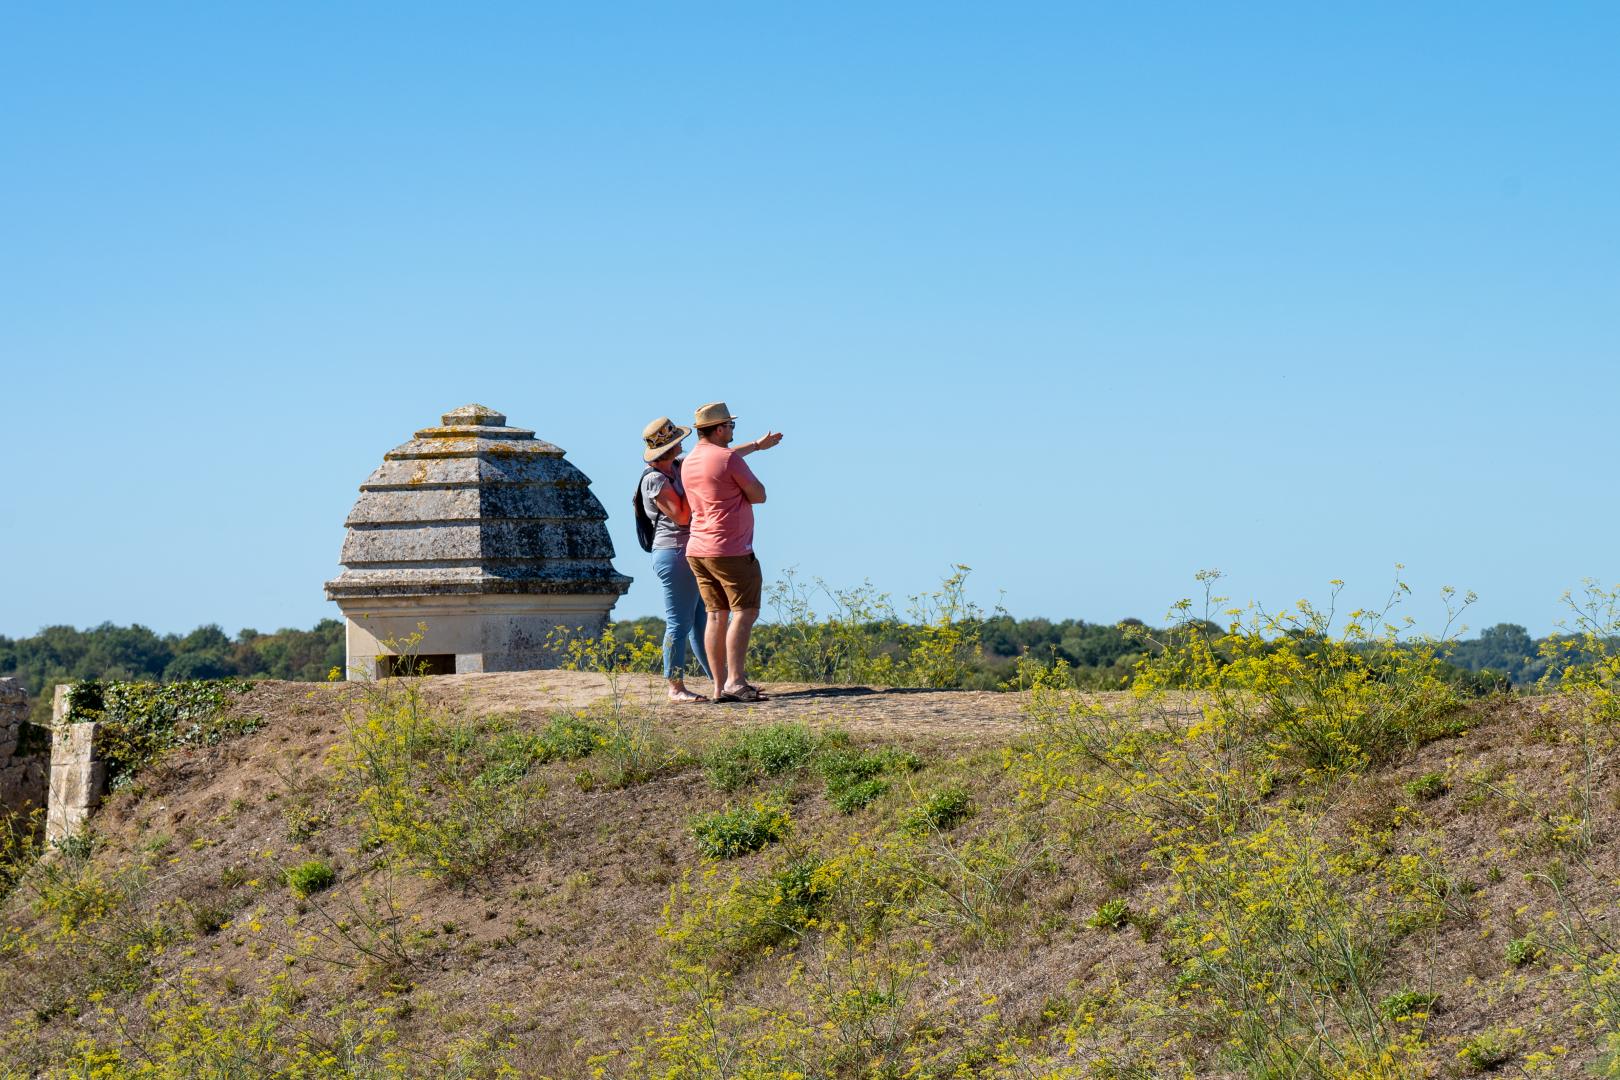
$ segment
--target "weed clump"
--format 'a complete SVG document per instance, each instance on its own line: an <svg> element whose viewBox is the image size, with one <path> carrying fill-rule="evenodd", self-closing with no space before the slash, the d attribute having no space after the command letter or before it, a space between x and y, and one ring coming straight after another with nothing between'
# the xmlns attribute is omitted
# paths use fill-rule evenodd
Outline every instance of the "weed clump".
<svg viewBox="0 0 1620 1080"><path fill-rule="evenodd" d="M1457 1055L1467 1073L1472 1074L1495 1071L1510 1061L1514 1052L1508 1040L1500 1032L1486 1031L1465 1042Z"/></svg>
<svg viewBox="0 0 1620 1080"><path fill-rule="evenodd" d="M921 758L912 752L889 747L874 750L842 749L828 754L817 762L817 769L825 781L828 800L843 814L851 814L869 805L888 791L891 784L886 776L894 773L915 771L922 766Z"/></svg>
<svg viewBox="0 0 1620 1080"><path fill-rule="evenodd" d="M320 860L310 860L289 869L285 872L285 879L288 886L298 897L303 898L331 887L335 883L336 877L334 870L328 863Z"/></svg>
<svg viewBox="0 0 1620 1080"><path fill-rule="evenodd" d="M538 837L541 829L540 804L547 788L533 767L545 754L544 740L510 730L509 722L497 717L467 721L427 705L413 685L400 690L382 686L369 694L362 717L349 716L347 732L331 754L338 792L351 800L360 819L363 845L382 849L417 872L463 884L500 859L517 852Z"/></svg>
<svg viewBox="0 0 1620 1080"><path fill-rule="evenodd" d="M1535 962L1545 953L1545 947L1534 937L1526 936L1509 941L1505 949L1505 957L1509 964L1515 968L1524 967Z"/></svg>
<svg viewBox="0 0 1620 1080"><path fill-rule="evenodd" d="M1130 913L1127 902L1120 898L1112 898L1100 904L1095 912L1088 920L1088 925L1097 929L1118 930L1124 928L1129 923Z"/></svg>
<svg viewBox="0 0 1620 1080"><path fill-rule="evenodd" d="M1438 1000L1438 993L1404 990L1383 998L1379 1005L1379 1011L1389 1020L1398 1022L1428 1013Z"/></svg>
<svg viewBox="0 0 1620 1080"><path fill-rule="evenodd" d="M590 756L605 739L603 727L581 714L564 714L551 719L539 734L535 748L535 758L541 762L578 760Z"/></svg>
<svg viewBox="0 0 1620 1080"><path fill-rule="evenodd" d="M1409 796L1420 801L1431 801L1449 792L1449 783L1442 774L1431 772L1404 784L1403 789Z"/></svg>
<svg viewBox="0 0 1620 1080"><path fill-rule="evenodd" d="M702 816L693 821L692 832L701 852L709 858L727 859L758 850L787 836L791 829L791 819L785 807L775 801L762 801L752 804Z"/></svg>
<svg viewBox="0 0 1620 1080"><path fill-rule="evenodd" d="M969 792L963 787L951 786L930 794L906 813L901 820L903 828L914 835L927 833L948 831L975 813L976 806Z"/></svg>
<svg viewBox="0 0 1620 1080"><path fill-rule="evenodd" d="M803 768L818 750L818 739L805 724L784 723L749 729L732 735L704 756L705 770L711 784L721 791L731 792L764 779L777 777Z"/></svg>

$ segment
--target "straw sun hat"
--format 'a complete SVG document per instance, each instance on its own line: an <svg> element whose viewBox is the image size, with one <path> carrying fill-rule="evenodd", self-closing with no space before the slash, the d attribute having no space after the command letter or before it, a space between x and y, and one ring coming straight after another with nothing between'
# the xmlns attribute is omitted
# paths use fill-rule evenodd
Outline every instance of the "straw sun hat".
<svg viewBox="0 0 1620 1080"><path fill-rule="evenodd" d="M724 402L712 402L699 407L695 412L695 426L700 429L739 419L730 413L728 407Z"/></svg>
<svg viewBox="0 0 1620 1080"><path fill-rule="evenodd" d="M678 444L690 434L692 429L674 424L669 417L665 416L654 420L645 427L643 432L644 448L644 461L651 462L660 457L669 450L671 446Z"/></svg>

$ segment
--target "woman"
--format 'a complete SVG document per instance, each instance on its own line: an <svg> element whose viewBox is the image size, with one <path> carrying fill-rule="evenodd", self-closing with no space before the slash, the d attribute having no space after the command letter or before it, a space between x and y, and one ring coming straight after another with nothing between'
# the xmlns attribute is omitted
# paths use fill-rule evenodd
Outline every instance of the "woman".
<svg viewBox="0 0 1620 1080"><path fill-rule="evenodd" d="M688 644L706 678L710 672L704 645L706 612L685 554L691 516L680 477L680 454L682 442L692 429L676 425L667 417L661 417L644 428L644 461L649 464L639 484L643 510L654 525L652 545L653 566L662 586L666 627L663 645L664 665L669 701L680 703L708 701L708 697L688 691L683 680Z"/></svg>

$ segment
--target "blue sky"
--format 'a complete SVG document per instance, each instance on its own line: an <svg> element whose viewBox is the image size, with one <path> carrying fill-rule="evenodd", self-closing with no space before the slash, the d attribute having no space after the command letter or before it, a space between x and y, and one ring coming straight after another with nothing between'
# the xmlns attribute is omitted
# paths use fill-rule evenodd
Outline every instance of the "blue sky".
<svg viewBox="0 0 1620 1080"><path fill-rule="evenodd" d="M141 622L159 629L307 626L337 610L323 598L357 486L391 448L457 405L483 402L566 449L610 510L620 569L638 579L618 612L655 613L657 587L622 507L637 475L642 424L719 397L741 415L744 438L776 427L787 440L754 461L771 494L757 533L765 568L914 594L962 561L980 601L1020 616L1157 619L1206 566L1226 571L1225 592L1276 607L1345 579L1351 601L1379 599L1402 561L1421 624L1438 630L1442 583L1480 594L1467 622L1553 628L1561 594L1587 577L1620 581L1612 417L1620 384L1620 9L1605 4L683 5L87 4L0 7L0 355L6 485L0 495L0 633L21 636L53 623Z"/></svg>

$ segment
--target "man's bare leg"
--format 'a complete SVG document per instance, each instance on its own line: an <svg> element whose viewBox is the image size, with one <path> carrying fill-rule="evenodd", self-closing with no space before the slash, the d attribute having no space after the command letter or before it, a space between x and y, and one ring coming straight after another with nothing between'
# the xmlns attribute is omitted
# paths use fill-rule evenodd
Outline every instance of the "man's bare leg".
<svg viewBox="0 0 1620 1080"><path fill-rule="evenodd" d="M759 609L743 609L731 612L728 629L725 635L724 665L731 675L726 684L727 692L734 693L746 684L746 659L751 630L759 614ZM721 674L717 671L716 678L722 678Z"/></svg>
<svg viewBox="0 0 1620 1080"><path fill-rule="evenodd" d="M724 691L728 668L728 627L730 611L711 611L707 613L704 631L704 642L714 683L715 701Z"/></svg>

